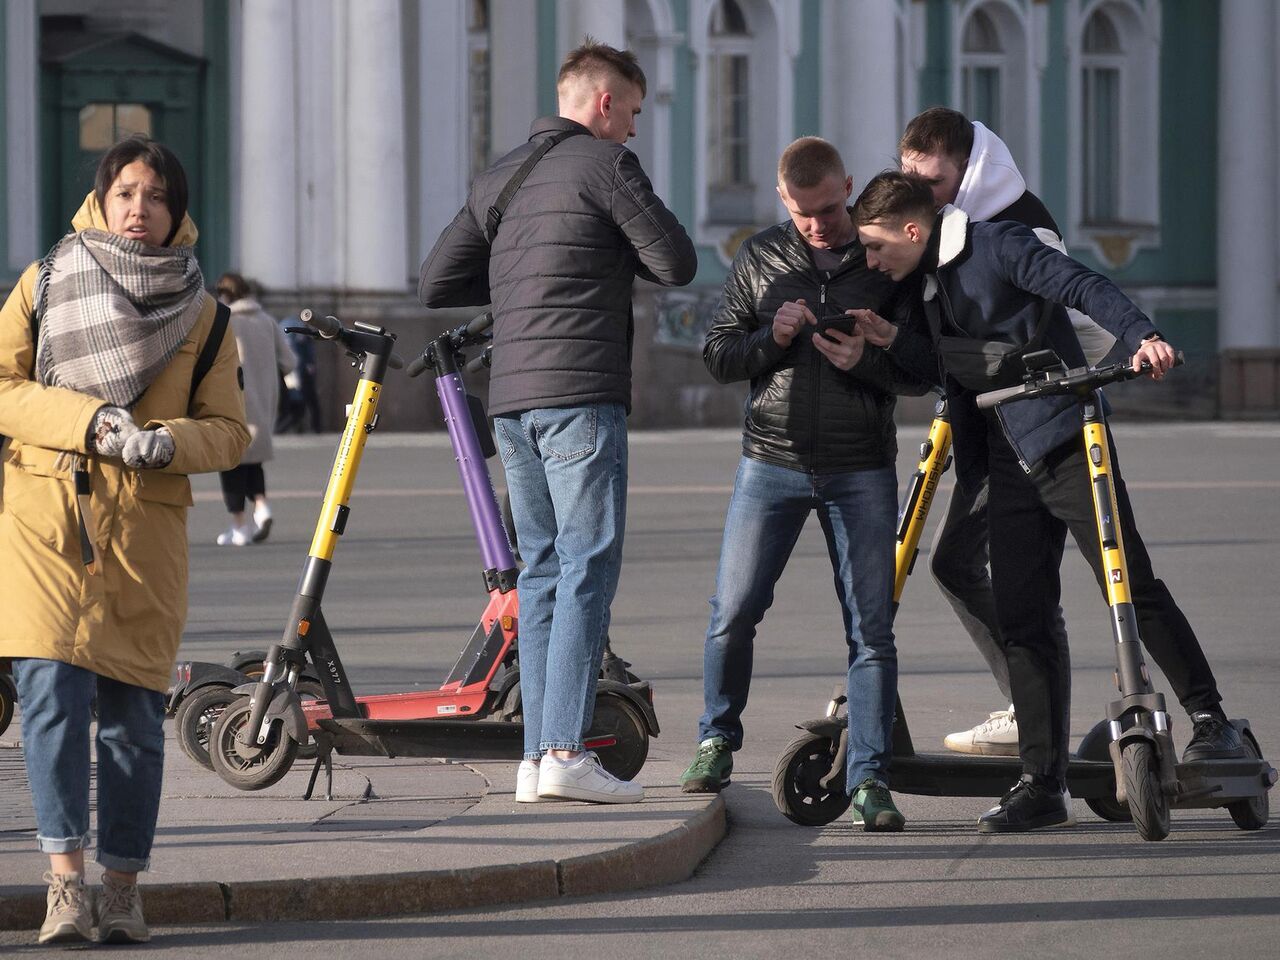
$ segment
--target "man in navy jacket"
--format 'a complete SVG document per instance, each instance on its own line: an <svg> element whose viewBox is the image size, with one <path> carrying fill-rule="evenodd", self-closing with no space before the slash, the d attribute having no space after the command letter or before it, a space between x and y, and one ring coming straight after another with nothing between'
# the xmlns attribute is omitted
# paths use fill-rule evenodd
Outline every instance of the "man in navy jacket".
<svg viewBox="0 0 1280 960"><path fill-rule="evenodd" d="M1105 584L1076 399L1049 397L1019 402L997 413L977 411L974 392L943 372L953 423L958 483L971 487L990 476L989 523L992 576L998 623L1008 662L1024 776L979 822L981 832L1019 831L1067 823L1070 816L1064 797L1068 752L1069 660L1065 636L1056 627L1060 589L1058 569L1069 528L1101 585ZM1064 307L1081 310L1127 346L1136 371L1149 362L1153 379L1163 378L1176 354L1147 317L1110 281L1042 242L1030 228L1015 222L973 222L951 205L936 215L928 182L891 171L873 178L855 204L854 216L869 264L897 281L921 270L925 300L937 300L944 334L1023 345L1030 342L1046 301L1053 303L1044 342L1070 367L1083 366L1085 357ZM1188 751L1195 759L1236 754L1241 745L1225 717L1207 663L1190 663L1184 648L1156 649L1145 628L1150 619L1183 617L1162 582L1155 578L1145 549L1130 555L1130 584L1144 637L1174 686L1197 727ZM917 330L898 330L891 352L910 367L928 366L933 345ZM1119 504L1124 540L1138 542L1127 498ZM864 311L859 323L880 334L887 324ZM1186 695L1193 680L1198 693Z"/></svg>

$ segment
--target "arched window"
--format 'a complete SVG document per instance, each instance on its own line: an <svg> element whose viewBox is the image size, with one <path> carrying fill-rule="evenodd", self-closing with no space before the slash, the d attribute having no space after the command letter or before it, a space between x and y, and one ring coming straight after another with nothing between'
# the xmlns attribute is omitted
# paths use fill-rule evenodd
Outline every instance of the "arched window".
<svg viewBox="0 0 1280 960"><path fill-rule="evenodd" d="M719 223L752 223L754 219L754 187L751 171L751 136L749 114L750 80L749 65L752 37L747 18L738 0L718 0L711 13L708 48L708 128L709 219Z"/></svg>
<svg viewBox="0 0 1280 960"><path fill-rule="evenodd" d="M1082 210L1084 223L1103 225L1120 222L1121 164L1120 154L1121 86L1124 51L1116 25L1104 9L1099 8L1090 15L1083 30L1081 72L1082 131Z"/></svg>
<svg viewBox="0 0 1280 960"><path fill-rule="evenodd" d="M1078 7L1069 7L1066 29L1078 41L1069 45L1069 179L1070 244L1090 244L1099 257L1111 267L1127 265L1140 248L1159 245L1159 72L1161 3L1157 0L1082 0Z"/></svg>
<svg viewBox="0 0 1280 960"><path fill-rule="evenodd" d="M957 106L970 120L980 121L1003 139L1026 177L1033 173L1032 140L1028 135L1030 107L1037 100L1035 75L1030 65L1027 22L1017 8L1002 0L987 0L971 4L961 22L958 50Z"/></svg>
<svg viewBox="0 0 1280 960"><path fill-rule="evenodd" d="M470 158L470 173L472 177L486 169L490 162L491 142L491 111L489 55L489 17L488 0L469 0L467 7L467 25L468 59L467 63Z"/></svg>
<svg viewBox="0 0 1280 960"><path fill-rule="evenodd" d="M971 120L978 120L997 132L1005 125L1001 113L1001 70L1005 51L997 28L990 15L979 7L973 12L965 26L962 44L961 93L962 112Z"/></svg>

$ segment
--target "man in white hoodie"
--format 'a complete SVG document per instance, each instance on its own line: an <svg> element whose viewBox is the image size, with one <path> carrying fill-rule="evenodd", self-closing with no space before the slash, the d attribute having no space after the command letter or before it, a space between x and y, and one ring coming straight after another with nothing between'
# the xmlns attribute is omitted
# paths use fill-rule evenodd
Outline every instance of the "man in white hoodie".
<svg viewBox="0 0 1280 960"><path fill-rule="evenodd" d="M1043 242L1065 253L1059 229L1041 200L1029 190L1007 147L995 133L954 110L934 106L909 122L898 144L902 169L928 182L938 209L952 203L975 221L1016 221L1031 227ZM946 519L939 527L931 549L931 572L990 668L1004 698L1011 701L1007 660L998 636L994 597L988 569L987 484L977 489L954 488ZM1162 654L1157 661L1193 704L1216 698L1216 684L1197 637L1162 583L1158 599L1147 602L1139 613L1145 641ZM1018 756L1018 732L1012 704L971 729L948 735L943 744L959 753ZM1218 712L1188 709L1194 725L1192 759L1235 755L1240 747ZM1067 310L1089 365L1100 363L1115 344L1115 338L1081 312ZM1054 629L1065 638L1065 627L1059 607ZM870 343L889 345L860 324ZM1145 553L1145 547L1137 537L1128 548Z"/></svg>

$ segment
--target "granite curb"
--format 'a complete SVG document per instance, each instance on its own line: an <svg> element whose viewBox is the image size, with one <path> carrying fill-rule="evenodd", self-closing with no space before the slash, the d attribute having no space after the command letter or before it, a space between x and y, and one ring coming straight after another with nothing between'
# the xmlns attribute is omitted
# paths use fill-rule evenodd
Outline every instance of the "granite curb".
<svg viewBox="0 0 1280 960"><path fill-rule="evenodd" d="M727 816L723 798L717 795L685 821L659 835L622 843L610 849L571 857L469 867L363 875L248 881L143 884L147 922L158 926L204 922L257 922L275 920L361 919L620 892L686 880L727 834ZM38 929L45 912L45 891L38 887L0 887L0 930Z"/></svg>

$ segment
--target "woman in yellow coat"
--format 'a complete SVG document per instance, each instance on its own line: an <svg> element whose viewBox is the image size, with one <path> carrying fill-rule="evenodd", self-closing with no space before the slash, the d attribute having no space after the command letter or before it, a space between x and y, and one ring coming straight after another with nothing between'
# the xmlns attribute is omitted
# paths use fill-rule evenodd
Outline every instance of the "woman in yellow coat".
<svg viewBox="0 0 1280 960"><path fill-rule="evenodd" d="M97 697L98 862L105 868L98 920L99 940L129 943L148 939L135 877L148 866L159 803L163 760L163 701L186 617L188 473L224 470L237 463L248 440L234 337L225 337L208 372L193 391L195 363L214 322L215 310L192 250L198 232L188 216L186 174L170 150L144 138L129 138L107 152L70 232L42 262L27 269L0 312L0 432L12 438L4 455L3 504L0 508L0 657L11 658L18 687L26 763L36 814L38 848L50 856L49 909L39 942L89 939L93 924L83 889L84 849L89 833L90 703Z"/></svg>

